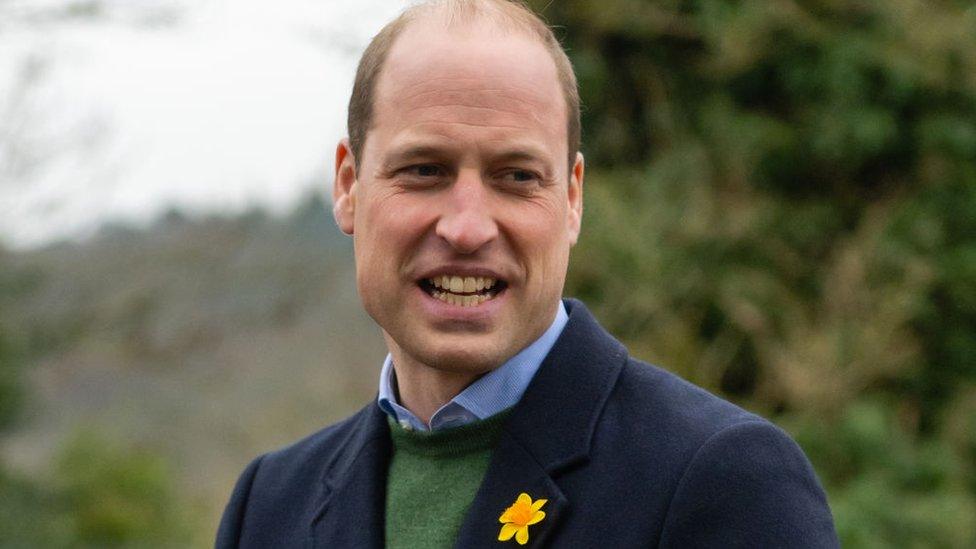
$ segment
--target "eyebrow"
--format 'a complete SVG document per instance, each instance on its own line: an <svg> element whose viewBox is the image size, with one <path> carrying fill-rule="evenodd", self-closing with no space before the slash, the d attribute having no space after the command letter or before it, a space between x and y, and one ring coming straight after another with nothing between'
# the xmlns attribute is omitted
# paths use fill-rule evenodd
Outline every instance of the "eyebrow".
<svg viewBox="0 0 976 549"><path fill-rule="evenodd" d="M384 156L382 164L383 168L391 168L418 159L436 159L441 160L452 154L452 146L448 144L408 144L402 147L395 148ZM517 162L522 161L539 162L548 165L547 156L544 151L535 146L524 144L516 144L515 146L507 147L497 151L488 151L489 160L493 163L504 162Z"/></svg>
<svg viewBox="0 0 976 549"><path fill-rule="evenodd" d="M400 148L396 148L384 156L382 166L386 168L391 168L409 161L416 159L442 158L448 154L447 147L431 145L420 144L416 145L408 145Z"/></svg>
<svg viewBox="0 0 976 549"><path fill-rule="evenodd" d="M492 155L491 159L495 162L507 162L530 161L546 163L546 155L534 147L520 147L518 148L508 149Z"/></svg>

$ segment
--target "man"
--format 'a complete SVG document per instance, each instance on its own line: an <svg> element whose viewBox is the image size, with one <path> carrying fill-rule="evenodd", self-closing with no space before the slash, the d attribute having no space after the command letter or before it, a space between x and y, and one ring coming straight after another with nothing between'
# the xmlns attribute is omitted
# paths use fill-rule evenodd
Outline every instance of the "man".
<svg viewBox="0 0 976 549"><path fill-rule="evenodd" d="M379 398L355 415L289 447L258 458L241 474L216 538L218 547L490 547L513 545L568 547L835 547L837 542L824 494L800 449L778 428L655 367L630 359L622 346L600 328L579 301L560 301L569 257L580 230L584 165L579 149L579 106L572 66L547 27L522 5L502 0L433 1L410 9L376 36L361 61L349 109L349 138L337 146L333 212L340 229L354 237L358 289L365 308L382 329L390 353L381 374Z"/></svg>

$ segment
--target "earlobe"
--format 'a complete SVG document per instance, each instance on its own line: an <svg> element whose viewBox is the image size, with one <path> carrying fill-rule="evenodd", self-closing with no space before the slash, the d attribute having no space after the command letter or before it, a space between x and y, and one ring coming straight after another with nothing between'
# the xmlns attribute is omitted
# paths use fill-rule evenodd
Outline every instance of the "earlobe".
<svg viewBox="0 0 976 549"><path fill-rule="evenodd" d="M336 223L343 233L352 235L354 230L354 220L357 186L357 177L355 160L348 139L344 139L337 145L335 159L335 179L332 192L333 202L333 212Z"/></svg>
<svg viewBox="0 0 976 549"><path fill-rule="evenodd" d="M574 163L569 182L568 194L569 206L569 216L568 220L569 226L570 241L571 245L576 245L581 227L582 214L583 208L583 183L585 171L585 167L584 158L581 152L577 152L576 160Z"/></svg>

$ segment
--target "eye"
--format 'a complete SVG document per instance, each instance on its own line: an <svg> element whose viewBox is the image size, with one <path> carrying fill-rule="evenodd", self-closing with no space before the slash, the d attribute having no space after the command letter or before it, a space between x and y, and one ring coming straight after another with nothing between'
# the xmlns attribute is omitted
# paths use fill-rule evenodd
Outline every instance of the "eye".
<svg viewBox="0 0 976 549"><path fill-rule="evenodd" d="M424 178L438 177L444 174L444 170L439 166L432 164L420 164L418 165L410 166L400 171L409 176Z"/></svg>
<svg viewBox="0 0 976 549"><path fill-rule="evenodd" d="M401 168L396 171L396 179L403 185L411 187L424 188L437 186L448 179L449 172L442 166L437 164L416 164Z"/></svg>
<svg viewBox="0 0 976 549"><path fill-rule="evenodd" d="M501 180L505 183L521 186L528 184L537 183L541 181L541 177L533 171L522 169L512 169L501 173Z"/></svg>

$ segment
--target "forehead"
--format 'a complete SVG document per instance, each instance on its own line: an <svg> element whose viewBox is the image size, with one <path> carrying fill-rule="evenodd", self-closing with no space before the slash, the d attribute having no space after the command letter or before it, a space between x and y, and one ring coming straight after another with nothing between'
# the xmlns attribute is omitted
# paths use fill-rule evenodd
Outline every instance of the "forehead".
<svg viewBox="0 0 976 549"><path fill-rule="evenodd" d="M567 111L553 58L540 41L523 31L502 28L490 23L445 24L434 17L410 23L393 45L386 59L377 85L374 106L374 126L397 126L427 121L500 128L513 127L536 130L550 134L555 133L565 139Z"/></svg>

